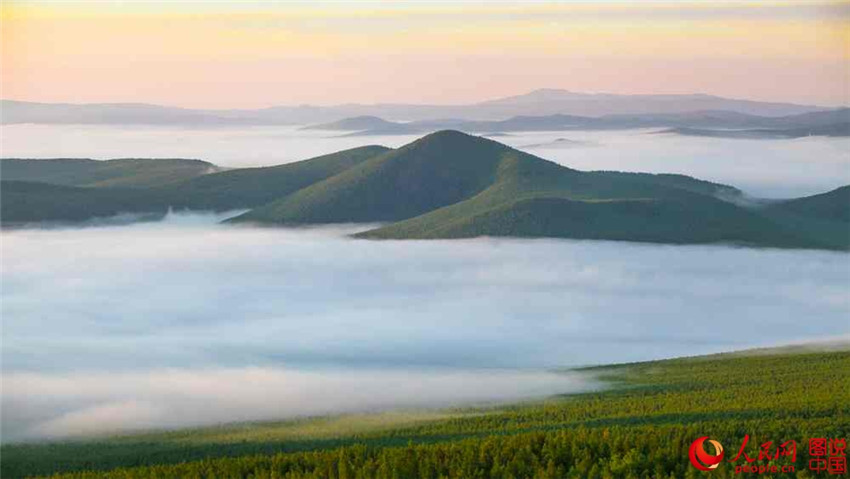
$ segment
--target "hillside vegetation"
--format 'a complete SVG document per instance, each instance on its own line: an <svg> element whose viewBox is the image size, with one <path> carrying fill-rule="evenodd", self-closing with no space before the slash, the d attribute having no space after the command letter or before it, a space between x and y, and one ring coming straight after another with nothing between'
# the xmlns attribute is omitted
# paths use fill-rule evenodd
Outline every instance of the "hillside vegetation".
<svg viewBox="0 0 850 479"><path fill-rule="evenodd" d="M175 208L221 211L225 210L256 207L298 191L306 187L330 177L337 175L374 157L390 150L386 147L373 145L350 149L306 160L269 167L236 169L202 177L157 189L155 194L164 196Z"/></svg>
<svg viewBox="0 0 850 479"><path fill-rule="evenodd" d="M165 215L169 206L167 199L153 195L144 189L124 188L94 188L76 187L24 181L1 181L0 186L0 217L4 226L24 225L41 222L73 223L125 214Z"/></svg>
<svg viewBox="0 0 850 479"><path fill-rule="evenodd" d="M847 249L850 244L850 186L844 186L826 193L800 198L775 202L768 204L759 212L777 224L783 225L787 229L799 231L834 249Z"/></svg>
<svg viewBox="0 0 850 479"><path fill-rule="evenodd" d="M738 477L728 460L733 458L747 433L750 437L745 453L757 458L759 445L769 440L776 444L790 440L797 441L797 461L779 457L773 464L795 464L798 472L768 476L809 478L807 440L814 437L846 438L850 432L850 355L846 349L832 352L771 350L590 368L583 370L615 385L604 391L550 398L544 401L492 408L442 412L322 418L276 423L240 425L73 442L2 446L2 477L60 473L61 478L242 477L299 478L415 477L574 478L707 478L689 464L687 450L696 437L708 436L723 443L728 457L710 476L720 478Z"/></svg>
<svg viewBox="0 0 850 479"><path fill-rule="evenodd" d="M805 199L797 199L760 207L748 205L738 189L681 175L574 170L489 140L450 130L433 133L395 150L377 146L362 147L275 167L235 169L142 188L113 187L127 184L130 179L113 178L101 188L85 188L49 183L60 175L46 174L36 178L39 182L3 182L0 192L2 222L5 226L51 221L78 221L120 213L164 213L168 208L218 211L250 209L230 222L278 225L297 225L331 223L380 222L387 225L358 235L362 238L385 239L463 238L481 236L550 237L639 241L679 244L716 243L792 248L850 249L850 204L847 200L847 188Z"/></svg>
<svg viewBox="0 0 850 479"><path fill-rule="evenodd" d="M186 159L140 159L128 158L102 161L87 159L0 159L0 179L4 180L38 182L69 186L102 187L149 187L178 182L216 171L218 167L205 161Z"/></svg>
<svg viewBox="0 0 850 479"><path fill-rule="evenodd" d="M461 201L478 193L493 183L499 166L506 155L527 155L495 142L451 131L447 131L427 136L401 148L383 154L335 176L243 215L235 221L268 222L290 224L317 223L395 221L412 217Z"/></svg>
<svg viewBox="0 0 850 479"><path fill-rule="evenodd" d="M776 202L767 206L767 210L779 214L786 214L828 220L850 222L850 200L850 184L836 189L826 193L800 198Z"/></svg>
<svg viewBox="0 0 850 479"><path fill-rule="evenodd" d="M177 183L166 177L146 188L128 188L136 176L133 171L123 170L125 177L116 176L110 183L82 181L89 187L71 187L64 183L79 183L78 179L71 181L69 171L75 171L76 160L56 160L40 165L41 160L27 160L30 174L24 176L38 181L12 181L4 175L0 190L0 218L6 226L42 222L76 222L125 213L138 214L142 213L163 214L170 208L179 209L224 211L259 206L341 172L388 149L380 146L365 146L297 162L271 167L234 169L198 176ZM74 178L84 178L81 172ZM79 160L86 164L92 160ZM125 185L119 188L112 185Z"/></svg>

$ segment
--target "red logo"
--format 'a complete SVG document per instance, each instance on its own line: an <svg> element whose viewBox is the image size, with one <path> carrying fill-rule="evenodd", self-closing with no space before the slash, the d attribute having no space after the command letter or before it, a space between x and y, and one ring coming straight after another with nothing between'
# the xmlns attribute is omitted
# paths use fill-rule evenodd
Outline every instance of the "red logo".
<svg viewBox="0 0 850 479"><path fill-rule="evenodd" d="M694 467L702 471L709 471L717 468L719 464L722 460L724 455L724 451L722 445L717 441L708 439L708 435L699 438L692 443L689 449L689 458ZM704 447L704 443L707 439L712 444L715 451L714 455L707 453Z"/></svg>

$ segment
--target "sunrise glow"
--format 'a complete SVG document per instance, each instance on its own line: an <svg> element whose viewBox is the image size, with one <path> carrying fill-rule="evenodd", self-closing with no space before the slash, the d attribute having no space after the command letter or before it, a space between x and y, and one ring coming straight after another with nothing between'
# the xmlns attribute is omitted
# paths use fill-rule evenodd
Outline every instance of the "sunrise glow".
<svg viewBox="0 0 850 479"><path fill-rule="evenodd" d="M846 104L850 53L850 2L596 2L485 4L468 2L440 3L412 2L389 5L378 2L249 3L191 2L70 2L6 1L2 7L2 97L15 99L58 102L146 102L195 107L257 107L278 104L361 102L464 103L519 93L542 86L592 92L637 93L706 93L726 96L832 105Z"/></svg>

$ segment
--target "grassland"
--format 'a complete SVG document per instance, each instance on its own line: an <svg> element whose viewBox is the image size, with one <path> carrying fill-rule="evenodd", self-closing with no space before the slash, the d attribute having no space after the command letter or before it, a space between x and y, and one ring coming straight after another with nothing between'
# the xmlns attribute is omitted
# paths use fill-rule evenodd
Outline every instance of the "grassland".
<svg viewBox="0 0 850 479"><path fill-rule="evenodd" d="M494 408L318 418L276 423L239 425L71 442L2 446L2 477L54 474L62 478L139 477L307 477L356 478L360 477L649 478L735 477L733 465L725 462L708 476L689 465L686 449L695 438L708 435L722 443L733 457L747 433L750 437L747 453L755 458L762 442L798 441L797 473L766 475L760 477L814 477L808 470L807 438L815 437L846 438L850 433L850 351L781 350L668 360L584 369L614 386L602 391L551 398L543 401ZM774 464L790 464L789 459L779 458Z"/></svg>

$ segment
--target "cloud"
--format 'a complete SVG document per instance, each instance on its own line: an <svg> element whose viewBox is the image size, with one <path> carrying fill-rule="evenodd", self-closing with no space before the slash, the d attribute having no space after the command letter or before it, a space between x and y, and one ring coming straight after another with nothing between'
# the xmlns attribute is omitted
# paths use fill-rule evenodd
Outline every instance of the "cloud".
<svg viewBox="0 0 850 479"><path fill-rule="evenodd" d="M593 241L486 239L451 241L366 241L344 236L364 226L275 229L234 228L213 224L219 218L177 215L161 223L54 230L25 230L0 233L2 252L3 429L4 437L58 435L106 429L173 426L421 404L434 405L485 399L506 399L571 390L570 380L539 371L566 366L630 361L717 352L850 334L850 305L845 294L850 275L846 253L698 246L669 246Z"/></svg>
<svg viewBox="0 0 850 479"><path fill-rule="evenodd" d="M152 429L196 426L220 423L278 419L348 412L366 412L389 409L431 407L511 401L560 393L585 391L597 386L592 378L575 373L496 370L408 371L370 370L327 370L301 371L288 369L248 367L224 369L171 369L118 373L69 373L65 374L13 373L3 377L3 441L41 438L58 438Z"/></svg>
<svg viewBox="0 0 850 479"><path fill-rule="evenodd" d="M131 428L143 429L152 427L156 425L156 419L162 416L162 411L152 404L131 400L121 402L107 403L72 411L34 426L29 430L29 434L38 437L60 437L70 435L85 436Z"/></svg>

